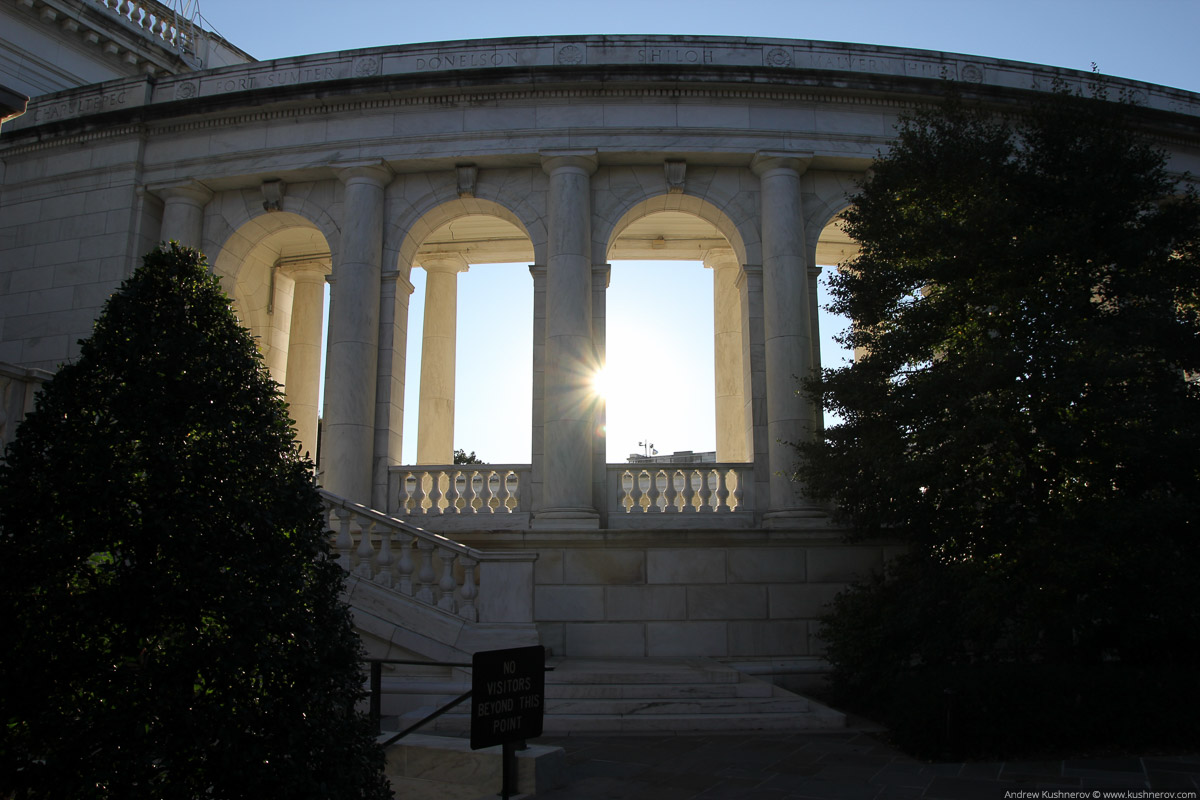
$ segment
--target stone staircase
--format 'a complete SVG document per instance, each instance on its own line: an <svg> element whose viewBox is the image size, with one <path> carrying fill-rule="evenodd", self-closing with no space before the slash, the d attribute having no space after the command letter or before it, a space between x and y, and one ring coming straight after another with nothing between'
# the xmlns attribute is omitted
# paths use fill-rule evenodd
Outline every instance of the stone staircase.
<svg viewBox="0 0 1200 800"><path fill-rule="evenodd" d="M549 659L546 677L546 704L544 724L545 734L727 731L839 729L846 724L842 713L711 660L699 659ZM469 703L465 703L427 725L423 732L454 736L469 734ZM404 713L397 722L403 726L434 709L432 704ZM447 698L454 687L440 682L441 696ZM462 681L462 691L469 689L469 681Z"/></svg>

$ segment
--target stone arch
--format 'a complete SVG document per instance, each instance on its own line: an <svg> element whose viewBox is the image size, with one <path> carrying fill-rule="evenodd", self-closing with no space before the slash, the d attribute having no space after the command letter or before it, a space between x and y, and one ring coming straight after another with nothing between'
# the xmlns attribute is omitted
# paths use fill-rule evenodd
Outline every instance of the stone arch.
<svg viewBox="0 0 1200 800"><path fill-rule="evenodd" d="M614 244L624 230L636 221L652 214L668 211L685 213L708 221L724 236L740 264L761 262L761 251L757 215L757 197L750 199L741 187L737 170L730 168L703 168L690 171L684 192L670 192L662 168L642 168L619 168L607 170L606 181L595 194L596 202L593 211L593 257L596 264L608 260ZM702 260L705 253L697 253L695 260Z"/></svg>
<svg viewBox="0 0 1200 800"><path fill-rule="evenodd" d="M317 458L317 406L321 376L321 329L324 310L324 284L332 263L331 244L321 226L291 209L250 215L239 225L226 233L210 263L233 300L236 313L256 339L272 378L284 388L297 428L301 448ZM293 208L303 208L304 202L291 203ZM221 221L229 224L230 218L222 215Z"/></svg>
<svg viewBox="0 0 1200 800"><path fill-rule="evenodd" d="M389 221L384 244L384 264L393 264L407 280L419 248L435 230L452 221L471 216L492 216L510 223L528 237L533 250L532 263L544 263L547 234L543 214L530 204L530 196L545 190L536 186L542 173L526 170L488 170L481 173L474 189L474 196L460 196L454 171L403 176L394 182L389 192Z"/></svg>
<svg viewBox="0 0 1200 800"><path fill-rule="evenodd" d="M848 244L838 225L838 218L851 205L850 197L857 188L858 173L821 172L806 177L805 196L805 233L808 261L810 265L836 265L853 255L853 246Z"/></svg>

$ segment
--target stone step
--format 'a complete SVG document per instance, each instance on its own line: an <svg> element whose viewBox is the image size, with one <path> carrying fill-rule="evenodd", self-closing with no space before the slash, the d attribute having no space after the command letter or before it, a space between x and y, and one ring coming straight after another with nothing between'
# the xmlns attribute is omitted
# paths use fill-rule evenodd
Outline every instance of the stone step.
<svg viewBox="0 0 1200 800"><path fill-rule="evenodd" d="M773 687L764 681L745 680L737 683L624 684L546 683L545 690L546 699L635 699L652 697L665 698L723 698L746 697L773 697Z"/></svg>
<svg viewBox="0 0 1200 800"><path fill-rule="evenodd" d="M742 674L733 669L706 659L683 659L669 660L647 659L557 659L548 661L548 665L554 669L546 674L546 684L681 684L704 683L738 683L742 678Z"/></svg>
<svg viewBox="0 0 1200 800"><path fill-rule="evenodd" d="M716 662L704 659L641 660L557 659L546 674L546 703L543 727L545 733L674 732L837 729L844 726L844 716L837 711ZM465 703L427 724L424 732L462 736L470 733L470 706ZM435 709L433 701L442 694L431 692L416 709L410 706L401 712L404 725Z"/></svg>
<svg viewBox="0 0 1200 800"><path fill-rule="evenodd" d="M758 698L697 698L689 700L648 698L621 700L595 699L576 699L547 701L545 716L613 715L622 716L634 715L731 714L747 715L758 714L804 714L811 709L807 699L794 695L789 698L762 697Z"/></svg>

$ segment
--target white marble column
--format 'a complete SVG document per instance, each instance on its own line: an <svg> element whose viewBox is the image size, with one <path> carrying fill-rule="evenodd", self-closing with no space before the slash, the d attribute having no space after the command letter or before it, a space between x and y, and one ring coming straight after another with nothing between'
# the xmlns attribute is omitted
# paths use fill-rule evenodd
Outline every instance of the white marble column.
<svg viewBox="0 0 1200 800"><path fill-rule="evenodd" d="M803 520L822 516L821 511L803 497L801 487L791 479L797 457L793 443L809 440L813 433L814 416L811 402L798 392L798 379L810 374L812 367L811 314L808 267L806 262L800 178L812 156L808 154L760 151L753 159L752 169L760 177L763 263L763 313L770 499L765 522L776 525L803 524Z"/></svg>
<svg viewBox="0 0 1200 800"><path fill-rule="evenodd" d="M176 241L182 246L200 249L202 244L202 236L204 208L213 196L212 190L195 180L173 185L150 187L164 202L159 241Z"/></svg>
<svg viewBox="0 0 1200 800"><path fill-rule="evenodd" d="M441 253L421 257L420 264L427 272L425 296L418 420L417 465L441 465L453 463L457 304L457 275L468 270L467 261L459 253Z"/></svg>
<svg viewBox="0 0 1200 800"><path fill-rule="evenodd" d="M593 392L592 446L593 450L592 473L593 490L592 495L593 506L600 515L600 524L607 527L607 476L606 401L602 395ZM608 263L592 267L592 337L597 368L602 369L606 364L606 294L611 280L611 267Z"/></svg>
<svg viewBox="0 0 1200 800"><path fill-rule="evenodd" d="M374 437L383 231L384 190L393 173L380 161L342 166L337 173L345 188L342 213L341 253L333 271L325 392L324 431L322 453L325 489L363 504L371 503L373 441Z"/></svg>
<svg viewBox="0 0 1200 800"><path fill-rule="evenodd" d="M377 367L377 382L372 502L372 508L392 512L396 498L388 498L388 480L389 468L402 462L404 403L408 324L409 299L415 288L401 270L387 270L382 273L379 331L379 351Z"/></svg>
<svg viewBox="0 0 1200 800"><path fill-rule="evenodd" d="M544 429L545 401L545 344L546 268L542 265L530 265L529 269L533 282L534 297L533 302L531 437L531 509L535 516L543 507L543 499L545 456Z"/></svg>
<svg viewBox="0 0 1200 800"><path fill-rule="evenodd" d="M768 462L767 414L763 309L763 269L759 264L744 264L740 269L737 279L742 321L743 413L745 428L743 441L747 458L753 465L755 496L759 505L764 507L769 496L770 474Z"/></svg>
<svg viewBox="0 0 1200 800"><path fill-rule="evenodd" d="M705 255L704 266L713 269L714 348L714 381L717 460L721 462L743 462L747 460L746 441L745 405L743 385L741 307L738 286L740 266L731 248L715 248Z"/></svg>
<svg viewBox="0 0 1200 800"><path fill-rule="evenodd" d="M287 358L285 391L290 415L295 422L300 451L315 461L317 457L318 408L321 374L321 339L324 308L324 290L328 264L322 261L313 260L284 264L280 269L291 277L294 282L292 299L289 344Z"/></svg>
<svg viewBox="0 0 1200 800"><path fill-rule="evenodd" d="M542 166L549 177L547 199L548 234L547 251L544 418L544 467L543 508L533 522L540 528L596 528L600 525L592 494L593 426L596 396L593 380L598 365L594 348L592 324L592 270L590 224L590 177L598 165L595 151L574 150L543 153Z"/></svg>

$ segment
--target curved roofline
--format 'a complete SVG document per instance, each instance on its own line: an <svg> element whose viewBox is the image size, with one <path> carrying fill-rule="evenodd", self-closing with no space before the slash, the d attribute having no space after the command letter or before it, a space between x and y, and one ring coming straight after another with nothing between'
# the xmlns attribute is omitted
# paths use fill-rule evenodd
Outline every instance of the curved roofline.
<svg viewBox="0 0 1200 800"><path fill-rule="evenodd" d="M31 101L28 112L5 127L6 132L116 112L159 107L156 116L202 113L216 106L255 106L312 93L360 97L380 93L392 97L411 92L415 98L434 92L460 92L492 87L507 91L561 87L576 84L685 86L688 92L704 93L707 87L762 92L792 91L872 94L911 103L921 96L939 94L939 84L951 79L971 92L994 98L1050 90L1058 81L1086 93L1099 80L1114 92L1122 92L1148 111L1187 116L1189 129L1200 116L1200 94L1147 83L1064 68L953 53L877 45L753 37L651 35L578 35L495 38L408 44L289 57L156 78L125 79L45 96Z"/></svg>

